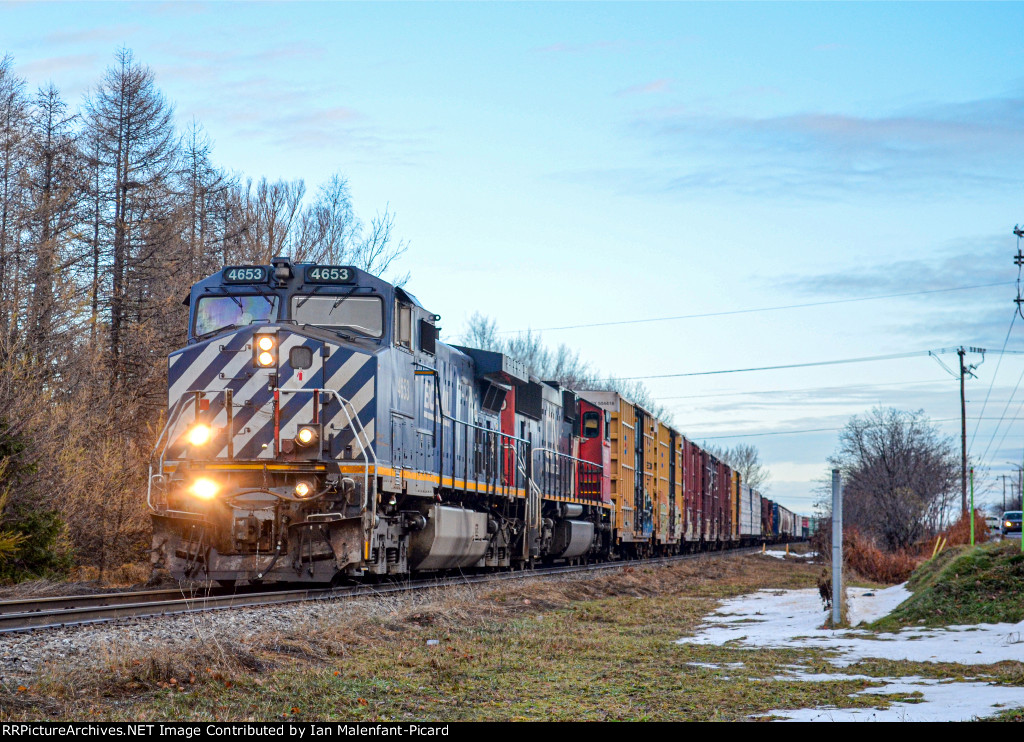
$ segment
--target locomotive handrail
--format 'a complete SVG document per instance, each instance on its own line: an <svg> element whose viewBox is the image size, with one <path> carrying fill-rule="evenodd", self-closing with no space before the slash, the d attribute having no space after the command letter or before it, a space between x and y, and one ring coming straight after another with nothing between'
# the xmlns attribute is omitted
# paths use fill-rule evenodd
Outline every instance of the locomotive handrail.
<svg viewBox="0 0 1024 742"><path fill-rule="evenodd" d="M553 475L556 479L557 491L553 492L556 496L565 496L560 487L567 472L561 471L562 463L571 462L572 466L569 488L569 496L576 499L580 498L580 493L577 492L577 468L582 464L583 473L590 476L603 470L602 465L595 462L586 460L548 447L533 448L534 453L553 455L559 463L558 465L560 470ZM547 479L549 473L545 470L542 478ZM600 492L598 491L598 499L600 499Z"/></svg>
<svg viewBox="0 0 1024 742"><path fill-rule="evenodd" d="M364 491L366 499L363 505L373 513L376 509L376 486L371 487L369 472L371 464L376 465L376 457L372 442L369 438L351 402L332 389L320 388L318 389L297 389L281 390L287 393L321 393L336 398L347 419L349 424L359 442L364 466ZM153 464L153 456L159 447L159 476L163 476L166 453L171 441L170 431L176 426L186 404L190 399L195 406L201 396L207 394L225 394L233 390L227 389L192 389L182 393L172 406L165 424L155 443L150 459L147 487L147 505L151 511L157 511L152 502ZM165 510L161 513L202 517L206 517L202 514L188 511ZM356 413L354 418L349 409ZM229 438L233 431L228 430Z"/></svg>
<svg viewBox="0 0 1024 742"><path fill-rule="evenodd" d="M453 417L444 412L443 408L438 403L438 410L441 423L438 464L439 470L439 484L443 485L445 474L444 451L446 426L444 422L451 422L453 451L452 452L451 475L452 485L454 489L456 458L458 450L456 435L456 425L462 425L464 430L463 441L463 481L468 483L470 479L469 457L470 453L469 433L471 429L494 439L494 459L495 467L491 470L491 458L485 462L485 482L488 494L496 493L500 488L503 495L507 495L509 487L517 488L517 482L503 481L500 451L504 448L512 448L518 450L520 446L530 449L530 442L513 434ZM474 482L479 486L480 480L480 468L474 465L472 473ZM524 475L524 479L529 479L529 475ZM479 442L475 438L474 445Z"/></svg>
<svg viewBox="0 0 1024 742"><path fill-rule="evenodd" d="M153 464L153 455L163 439L167 436L159 455L159 476L163 478L164 456L170 441L169 433L172 423L176 425L177 420L181 413L179 408L186 399L186 395L191 395L194 401L196 397L188 392L184 392L170 409L166 423L155 443L153 451L150 456L149 467L149 476L147 480L147 507L152 511L157 511L152 502ZM187 511L171 510L169 509L161 512L168 514L183 515L193 517L206 518L204 514Z"/></svg>

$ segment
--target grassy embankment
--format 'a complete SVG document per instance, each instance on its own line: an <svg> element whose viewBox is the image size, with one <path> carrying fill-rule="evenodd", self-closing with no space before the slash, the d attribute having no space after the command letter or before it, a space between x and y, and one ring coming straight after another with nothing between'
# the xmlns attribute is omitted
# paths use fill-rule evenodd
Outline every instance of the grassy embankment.
<svg viewBox="0 0 1024 742"><path fill-rule="evenodd" d="M292 631L237 642L217 637L172 647L113 646L93 669L51 668L0 692L0 719L385 720L609 720L743 719L775 709L838 706L886 707L893 700L914 700L915 696L849 696L878 683L860 677L813 683L780 677L788 665L804 670L881 677L912 671L932 677L978 676L978 669L925 664L906 669L907 663L864 662L836 671L826 651L677 645L675 639L695 631L720 600L762 588L813 588L822 566L752 555L709 559L666 567L632 568L587 579L536 580L480 590L442 589L427 597L393 598L362 606L340 602L330 617L298 623ZM1003 682L1024 683L1019 663L985 672Z"/></svg>
<svg viewBox="0 0 1024 742"><path fill-rule="evenodd" d="M1024 603L1021 599L1021 590L1024 585L1024 557L1016 540L979 545L973 548L966 546L954 547L920 566L907 583L913 595L891 614L875 623L872 628L894 630L907 626L942 626L960 624L1018 622L1024 619Z"/></svg>

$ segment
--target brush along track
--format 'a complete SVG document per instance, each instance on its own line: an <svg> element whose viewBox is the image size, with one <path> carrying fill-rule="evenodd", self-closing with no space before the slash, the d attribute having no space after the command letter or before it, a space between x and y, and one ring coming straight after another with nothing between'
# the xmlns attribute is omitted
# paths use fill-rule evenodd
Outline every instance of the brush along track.
<svg viewBox="0 0 1024 742"><path fill-rule="evenodd" d="M388 582L340 587L291 589L271 591L248 588L234 591L194 589L176 589L0 601L0 634L37 629L48 629L113 621L118 619L151 617L200 612L231 608L252 607L387 594L449 586L486 583L506 580L667 564L713 555L740 555L758 551L757 547L745 548L651 559L608 562L579 566L546 567L507 572L432 578L401 582Z"/></svg>

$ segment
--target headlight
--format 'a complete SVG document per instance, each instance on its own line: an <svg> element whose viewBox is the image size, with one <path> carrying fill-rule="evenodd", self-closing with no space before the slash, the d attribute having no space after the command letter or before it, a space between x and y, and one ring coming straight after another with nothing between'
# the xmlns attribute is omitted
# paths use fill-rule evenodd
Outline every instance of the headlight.
<svg viewBox="0 0 1024 742"><path fill-rule="evenodd" d="M306 482L298 482L295 486L294 491L295 495L300 498L304 498L312 494L313 490L312 486Z"/></svg>
<svg viewBox="0 0 1024 742"><path fill-rule="evenodd" d="M276 365L277 361L277 339L274 335L259 334L254 336L254 343L253 350L255 355L254 360L257 366L264 367L272 367Z"/></svg>
<svg viewBox="0 0 1024 742"><path fill-rule="evenodd" d="M210 439L212 435L211 428L207 425L200 423L193 426L187 433L187 438L190 444L194 446L201 446L207 443Z"/></svg>
<svg viewBox="0 0 1024 742"><path fill-rule="evenodd" d="M190 492L199 499L208 500L212 499L217 493L219 489L219 485L215 482L207 478L200 478L195 481L190 488Z"/></svg>
<svg viewBox="0 0 1024 742"><path fill-rule="evenodd" d="M305 426L300 428L295 438L296 443L301 446L306 447L313 445L316 441L318 436L316 429L308 426Z"/></svg>

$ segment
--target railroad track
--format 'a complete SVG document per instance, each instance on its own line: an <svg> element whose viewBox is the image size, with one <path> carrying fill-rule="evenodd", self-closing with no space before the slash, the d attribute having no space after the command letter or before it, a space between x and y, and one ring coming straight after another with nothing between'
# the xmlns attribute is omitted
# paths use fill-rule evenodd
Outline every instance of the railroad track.
<svg viewBox="0 0 1024 742"><path fill-rule="evenodd" d="M740 555L758 551L758 546L718 552L701 552L673 557L609 562L578 566L545 567L518 571L432 578L419 580L321 588L303 588L267 591L249 588L233 591L221 589L172 589L0 601L0 634L108 622L122 619L165 616L234 608L257 607L322 600L332 600L510 580L668 564L715 555Z"/></svg>

